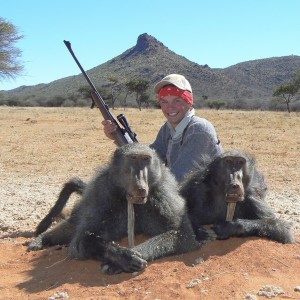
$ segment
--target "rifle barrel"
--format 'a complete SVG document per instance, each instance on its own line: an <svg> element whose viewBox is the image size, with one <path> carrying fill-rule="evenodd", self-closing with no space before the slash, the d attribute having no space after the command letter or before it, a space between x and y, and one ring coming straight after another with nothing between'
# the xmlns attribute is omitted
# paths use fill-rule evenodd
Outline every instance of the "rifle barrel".
<svg viewBox="0 0 300 300"><path fill-rule="evenodd" d="M73 51L71 45L70 41L68 41L64 40L64 44L65 44L76 63L80 69L82 73L92 89L92 91L91 95L94 102L101 112L104 119L108 119L115 123L118 128L116 132L115 133L115 140L119 146L133 142L137 142L137 139L135 138L135 134L132 133L128 125L127 124L127 128L123 129L119 124L117 121L110 112L109 107L105 102L90 79L78 60Z"/></svg>

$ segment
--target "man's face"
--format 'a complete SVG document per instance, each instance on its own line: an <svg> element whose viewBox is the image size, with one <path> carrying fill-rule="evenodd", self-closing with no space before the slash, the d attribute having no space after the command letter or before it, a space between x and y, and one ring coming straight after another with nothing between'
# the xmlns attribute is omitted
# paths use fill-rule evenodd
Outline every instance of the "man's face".
<svg viewBox="0 0 300 300"><path fill-rule="evenodd" d="M163 113L167 120L169 121L173 128L175 128L180 122L189 110L191 107L191 105L181 98L177 96L174 96L168 95L163 97L162 97L159 102Z"/></svg>

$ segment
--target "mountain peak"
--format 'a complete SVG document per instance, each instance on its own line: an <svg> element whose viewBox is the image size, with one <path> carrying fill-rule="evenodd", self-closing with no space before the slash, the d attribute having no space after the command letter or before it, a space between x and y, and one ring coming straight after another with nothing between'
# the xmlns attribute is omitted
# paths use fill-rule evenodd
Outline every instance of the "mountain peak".
<svg viewBox="0 0 300 300"><path fill-rule="evenodd" d="M139 35L137 41L136 48L140 48L143 49L157 47L161 46L165 47L164 45L155 38L153 36L149 35L146 33Z"/></svg>
<svg viewBox="0 0 300 300"><path fill-rule="evenodd" d="M151 51L156 50L161 47L167 48L164 45L155 38L153 36L149 35L146 33L139 35L138 37L136 46L132 49L132 53L136 53L135 54L142 52L147 52Z"/></svg>

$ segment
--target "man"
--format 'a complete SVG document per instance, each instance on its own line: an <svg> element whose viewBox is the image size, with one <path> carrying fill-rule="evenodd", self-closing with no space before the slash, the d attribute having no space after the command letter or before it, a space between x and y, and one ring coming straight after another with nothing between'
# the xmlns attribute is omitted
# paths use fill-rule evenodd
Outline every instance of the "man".
<svg viewBox="0 0 300 300"><path fill-rule="evenodd" d="M201 165L203 158L208 156L212 159L223 151L221 144L217 137L216 131L213 125L205 119L195 116L195 111L193 107L193 95L191 86L187 79L183 76L178 74L170 74L156 84L155 89L162 111L167 120L165 124L161 127L155 140L150 146L154 149L169 168L179 182L183 180L188 173L198 169ZM112 138L112 134L117 128L110 120L105 120L101 123L104 125L104 131L107 137Z"/></svg>

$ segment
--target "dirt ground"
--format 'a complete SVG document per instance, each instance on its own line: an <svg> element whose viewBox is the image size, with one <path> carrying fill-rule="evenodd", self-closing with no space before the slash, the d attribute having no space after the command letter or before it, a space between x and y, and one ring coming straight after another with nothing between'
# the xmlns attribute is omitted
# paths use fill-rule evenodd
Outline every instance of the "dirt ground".
<svg viewBox="0 0 300 300"><path fill-rule="evenodd" d="M18 108L0 107L0 138L1 142L0 163L0 279L0 299L215 299L265 299L273 297L277 299L300 299L300 117L299 113L270 112L220 111L198 110L197 115L207 118L214 124L225 150L238 149L248 152L256 157L259 169L264 173L269 188L268 199L278 217L294 222L297 244L285 245L258 238L234 238L224 241L214 241L193 252L160 259L150 263L143 272L132 274L122 274L111 276L100 274L98 261L87 261L69 260L66 256L66 248L56 247L35 252L27 252L26 244L31 240L35 227L53 204L64 182L77 174L84 179L90 178L99 165L107 161L115 148L114 144L103 135L101 122L102 117L99 111L86 108ZM111 111L115 116L120 113L124 113L136 133L140 142L151 143L164 120L160 110L139 110L129 109L124 112L122 109Z"/></svg>

